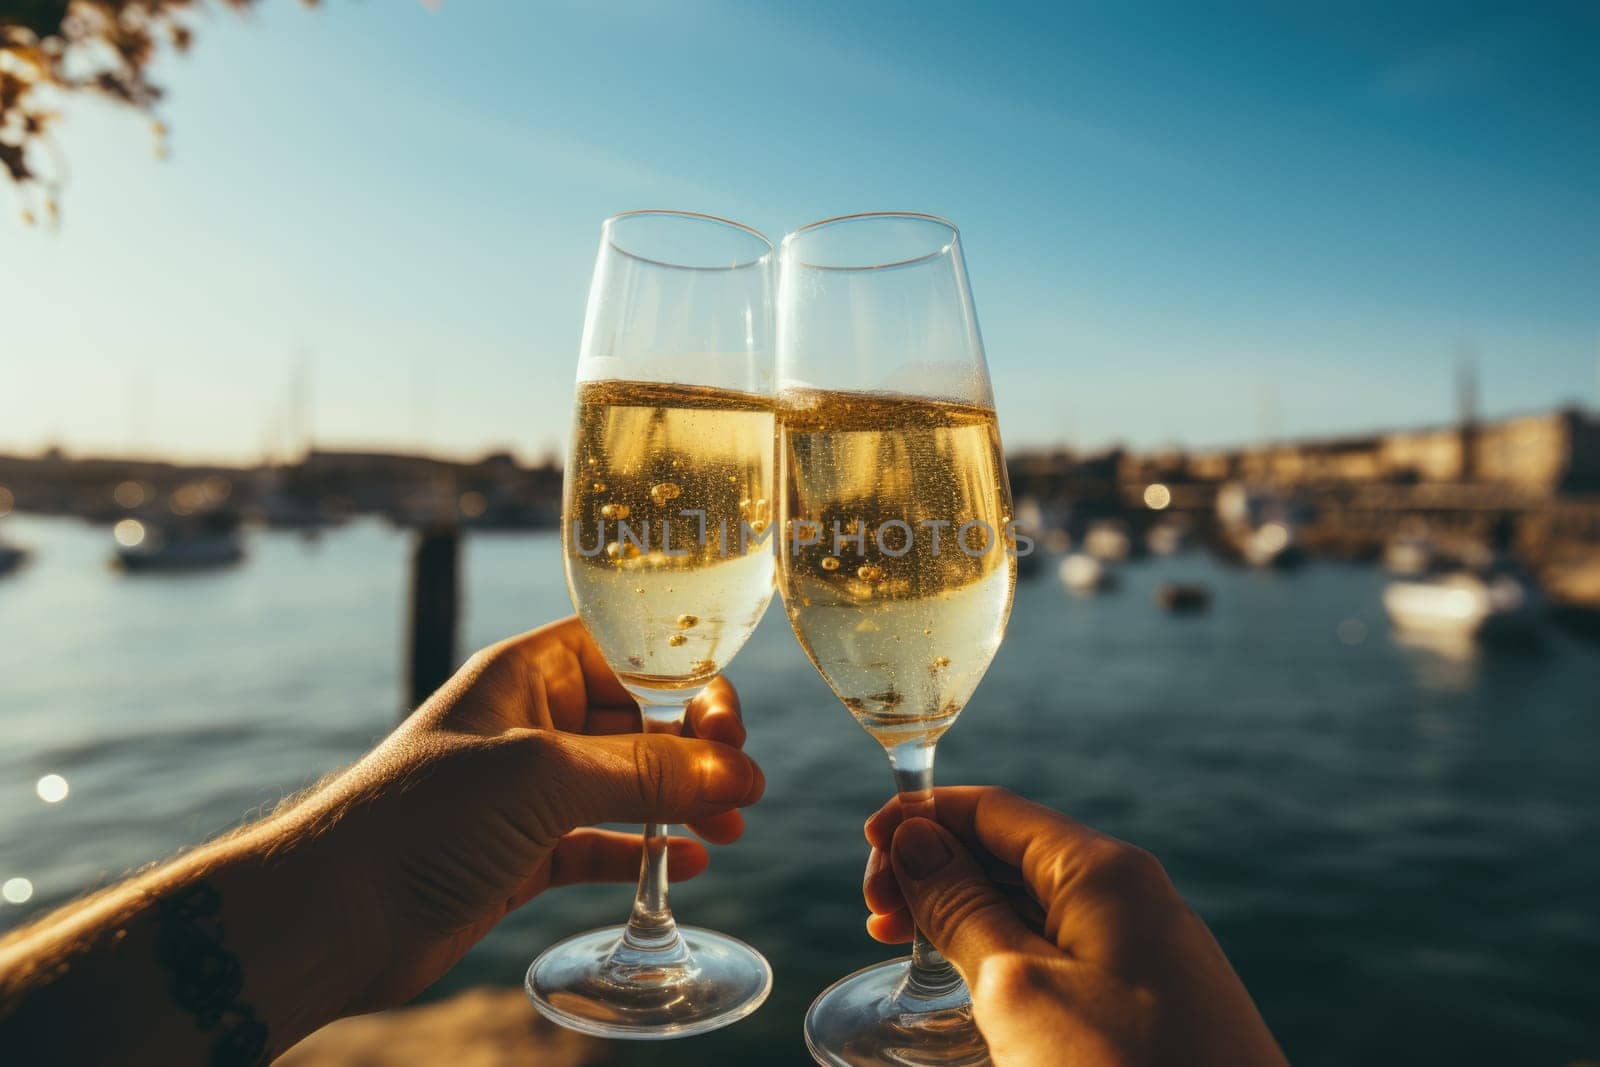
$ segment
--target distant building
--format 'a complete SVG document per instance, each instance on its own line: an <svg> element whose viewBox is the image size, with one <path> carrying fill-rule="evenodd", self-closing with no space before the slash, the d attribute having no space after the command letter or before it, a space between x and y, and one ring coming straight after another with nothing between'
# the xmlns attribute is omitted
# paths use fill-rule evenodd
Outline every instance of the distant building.
<svg viewBox="0 0 1600 1067"><path fill-rule="evenodd" d="M1600 417L1571 407L1550 412L1471 424L1470 432L1461 427L1420 429L1367 436L1273 444L1251 448L1200 453L1187 457L1186 474L1194 481L1215 482L1238 479L1291 486L1378 483L1464 483L1498 485L1537 493L1600 492ZM1130 464L1129 473L1171 466L1171 460L1161 456L1161 463Z"/></svg>
<svg viewBox="0 0 1600 1067"><path fill-rule="evenodd" d="M1600 417L1572 408L1546 414L1515 418L1478 427L1476 434L1475 465L1477 480L1510 483L1549 490L1583 492L1600 490Z"/></svg>

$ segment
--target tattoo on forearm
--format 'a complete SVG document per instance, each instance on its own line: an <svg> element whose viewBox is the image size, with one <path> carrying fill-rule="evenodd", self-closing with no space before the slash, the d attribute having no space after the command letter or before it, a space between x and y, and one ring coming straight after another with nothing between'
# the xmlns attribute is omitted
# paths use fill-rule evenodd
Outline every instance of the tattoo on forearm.
<svg viewBox="0 0 1600 1067"><path fill-rule="evenodd" d="M219 918L220 893L206 882L200 880L158 903L157 955L171 976L170 991L174 1002L194 1015L202 1032L219 1031L212 1045L210 1063L215 1067L254 1067L268 1063L267 1030L249 1005L238 1002L243 980L239 959L222 946L224 930Z"/></svg>

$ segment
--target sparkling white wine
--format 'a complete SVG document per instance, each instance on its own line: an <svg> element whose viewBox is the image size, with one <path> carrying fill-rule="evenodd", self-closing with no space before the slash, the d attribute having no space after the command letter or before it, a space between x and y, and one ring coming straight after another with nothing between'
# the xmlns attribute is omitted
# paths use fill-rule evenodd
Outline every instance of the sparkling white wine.
<svg viewBox="0 0 1600 1067"><path fill-rule="evenodd" d="M705 684L734 656L758 623L773 593L773 553L770 538L774 418L771 398L707 387L620 381L580 383L564 492L563 543L567 580L575 607L606 658L625 684L657 690L691 689Z"/></svg>
<svg viewBox="0 0 1600 1067"><path fill-rule="evenodd" d="M1001 643L1014 592L1016 567L1010 539L1011 501L995 415L990 408L906 396L788 389L778 397L781 579L785 605L795 632L812 662L864 728L886 746L944 732L968 700Z"/></svg>

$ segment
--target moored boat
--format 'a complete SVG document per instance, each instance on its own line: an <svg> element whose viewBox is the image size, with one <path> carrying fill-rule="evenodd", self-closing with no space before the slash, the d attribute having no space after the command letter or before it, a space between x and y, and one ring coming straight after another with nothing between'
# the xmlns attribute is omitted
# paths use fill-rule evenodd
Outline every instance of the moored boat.
<svg viewBox="0 0 1600 1067"><path fill-rule="evenodd" d="M234 512L215 511L178 520L165 521L125 519L116 524L114 530L117 546L113 560L115 565L128 572L184 571L217 568L237 563L244 558L244 544L238 516Z"/></svg>
<svg viewBox="0 0 1600 1067"><path fill-rule="evenodd" d="M1080 594L1090 594L1110 589L1116 584L1117 576L1114 569L1100 559L1083 552L1074 552L1063 557L1058 566L1058 578L1067 589Z"/></svg>
<svg viewBox="0 0 1600 1067"><path fill-rule="evenodd" d="M1384 566L1390 573L1405 576L1425 575L1433 566L1436 554L1433 544L1425 535L1408 534L1396 537L1385 545L1383 555Z"/></svg>
<svg viewBox="0 0 1600 1067"><path fill-rule="evenodd" d="M1158 588L1156 595L1157 602L1171 614L1195 614L1203 612L1209 608L1212 597L1210 589L1203 584L1191 582L1167 582Z"/></svg>
<svg viewBox="0 0 1600 1067"><path fill-rule="evenodd" d="M0 542L0 577L8 574L20 568L28 557L28 550L18 546Z"/></svg>
<svg viewBox="0 0 1600 1067"><path fill-rule="evenodd" d="M1383 601L1386 611L1397 628L1413 632L1470 637L1527 632L1538 618L1539 598L1532 585L1509 573L1481 575L1463 571L1428 579L1393 580L1384 590Z"/></svg>

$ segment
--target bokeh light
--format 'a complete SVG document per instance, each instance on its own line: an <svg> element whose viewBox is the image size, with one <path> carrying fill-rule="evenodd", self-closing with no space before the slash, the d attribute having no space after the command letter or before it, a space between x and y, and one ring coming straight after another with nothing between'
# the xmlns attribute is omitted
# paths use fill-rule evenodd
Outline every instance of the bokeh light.
<svg viewBox="0 0 1600 1067"><path fill-rule="evenodd" d="M175 514L181 516L191 515L203 508L207 502L207 495L203 483L192 483L180 487L173 491L168 500L169 509Z"/></svg>
<svg viewBox="0 0 1600 1067"><path fill-rule="evenodd" d="M36 784L36 793L41 800L48 804L55 804L63 800L69 795L70 787L66 779L59 774L51 773L41 777Z"/></svg>
<svg viewBox="0 0 1600 1067"><path fill-rule="evenodd" d="M1269 522L1260 527L1256 535L1259 547L1266 552L1270 553L1280 551L1288 545L1290 537L1288 527L1280 522Z"/></svg>
<svg viewBox="0 0 1600 1067"><path fill-rule="evenodd" d="M1172 498L1171 490L1164 484L1160 483L1152 483L1145 488L1143 495L1144 505L1153 510L1163 510L1170 505Z"/></svg>
<svg viewBox="0 0 1600 1067"><path fill-rule="evenodd" d="M14 905L20 905L26 903L32 898L34 887L29 879L22 877L13 877L0 884L0 896L7 902Z"/></svg>
<svg viewBox="0 0 1600 1067"><path fill-rule="evenodd" d="M139 481L127 480L118 484L115 489L113 495L117 504L124 508L129 509L137 508L145 502L147 495L145 488Z"/></svg>
<svg viewBox="0 0 1600 1067"><path fill-rule="evenodd" d="M484 494L476 491L469 491L462 494L459 501L459 507L462 515L469 518L481 517L487 510L488 503Z"/></svg>
<svg viewBox="0 0 1600 1067"><path fill-rule="evenodd" d="M136 547L144 542L146 535L145 526L136 519L124 519L117 522L113 529L113 535L118 544L124 547Z"/></svg>

